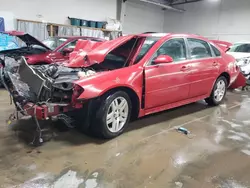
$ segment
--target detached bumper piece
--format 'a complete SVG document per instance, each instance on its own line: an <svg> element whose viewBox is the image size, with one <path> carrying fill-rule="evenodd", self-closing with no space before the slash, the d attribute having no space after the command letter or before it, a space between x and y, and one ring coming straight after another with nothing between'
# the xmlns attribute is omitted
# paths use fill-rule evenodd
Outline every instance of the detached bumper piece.
<svg viewBox="0 0 250 188"><path fill-rule="evenodd" d="M70 104L66 103L62 103L48 102L51 98L51 91L53 80L52 80L41 73L35 71L28 66L24 58L23 57L18 68L18 74L17 74L4 70L6 68L0 67L0 77L5 87L12 97L14 103L16 107L16 118L18 118L18 111L24 115L30 115L34 121L36 125L36 130L33 137L31 144L37 146L43 143L42 133L47 130L41 128L38 120L47 120L53 117L61 114L68 111L70 108Z"/></svg>
<svg viewBox="0 0 250 188"><path fill-rule="evenodd" d="M240 72L237 77L235 81L234 81L230 87L230 89L236 89L237 88L246 86L247 82L247 80L244 75Z"/></svg>
<svg viewBox="0 0 250 188"><path fill-rule="evenodd" d="M39 120L47 120L51 117L56 116L59 114L66 112L69 110L69 105L67 104L60 104L50 103L39 105L32 103L27 103L23 108L27 115L29 115L33 117L35 117Z"/></svg>

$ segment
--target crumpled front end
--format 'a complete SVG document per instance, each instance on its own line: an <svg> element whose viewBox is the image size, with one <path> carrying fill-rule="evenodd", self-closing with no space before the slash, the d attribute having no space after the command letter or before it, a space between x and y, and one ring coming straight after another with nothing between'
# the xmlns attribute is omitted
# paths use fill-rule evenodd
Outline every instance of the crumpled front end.
<svg viewBox="0 0 250 188"><path fill-rule="evenodd" d="M54 64L53 65L35 66L29 66L23 57L16 71L4 70L4 75L3 77L6 89L9 91L18 110L22 111L29 115L35 116L39 119L45 119L77 108L81 108L82 104L77 99L84 90L80 87L73 83L80 78L88 75L95 74L95 71L91 70L84 69L73 69Z"/></svg>

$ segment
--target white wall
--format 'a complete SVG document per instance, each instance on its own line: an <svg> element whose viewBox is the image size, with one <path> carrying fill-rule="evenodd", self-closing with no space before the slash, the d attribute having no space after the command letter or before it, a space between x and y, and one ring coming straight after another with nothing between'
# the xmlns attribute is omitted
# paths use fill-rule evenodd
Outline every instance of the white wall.
<svg viewBox="0 0 250 188"><path fill-rule="evenodd" d="M178 6L186 10L184 13L180 13L167 11L165 12L164 25L164 31L167 32L190 33L199 34L207 37L213 39L218 39L233 42L244 40L250 40L250 25L248 19L250 19L250 0L204 0L204 1Z"/></svg>
<svg viewBox="0 0 250 188"><path fill-rule="evenodd" d="M40 21L44 20L48 22L64 24L69 24L68 16L73 17L92 20L101 21L105 21L107 17L116 18L116 12L117 0L2 0L0 8L0 17L2 11L7 11L15 16L15 18Z"/></svg>
<svg viewBox="0 0 250 188"><path fill-rule="evenodd" d="M164 18L164 11L158 6L157 6L142 2L140 2L137 0L130 0L125 3L125 7L123 25L123 33L126 34L132 34L146 32L152 31L153 32L163 32Z"/></svg>

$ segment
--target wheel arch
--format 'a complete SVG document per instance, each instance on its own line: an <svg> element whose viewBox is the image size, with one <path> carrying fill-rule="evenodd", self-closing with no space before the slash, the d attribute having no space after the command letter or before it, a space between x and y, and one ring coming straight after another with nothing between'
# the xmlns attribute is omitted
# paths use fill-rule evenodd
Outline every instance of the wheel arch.
<svg viewBox="0 0 250 188"><path fill-rule="evenodd" d="M100 96L103 96L113 93L117 91L123 91L128 94L128 95L130 98L132 105L131 119L133 120L137 118L138 118L140 109L140 100L138 95L137 94L132 88L124 86L120 86L118 87L112 88L108 90L101 94L103 95Z"/></svg>
<svg viewBox="0 0 250 188"><path fill-rule="evenodd" d="M227 80L228 87L230 84L230 78L231 80L229 73L225 72L224 72L220 74L218 78L222 76L224 76Z"/></svg>

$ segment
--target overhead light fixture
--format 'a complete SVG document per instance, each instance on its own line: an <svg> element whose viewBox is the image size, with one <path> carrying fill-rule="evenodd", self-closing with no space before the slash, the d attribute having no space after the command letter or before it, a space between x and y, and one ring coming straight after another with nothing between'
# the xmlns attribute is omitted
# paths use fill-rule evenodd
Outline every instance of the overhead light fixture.
<svg viewBox="0 0 250 188"><path fill-rule="evenodd" d="M166 5L158 2L147 0L141 0L139 1L144 2L156 5L166 9L171 10L178 12L184 12L185 10L172 7L173 6Z"/></svg>

